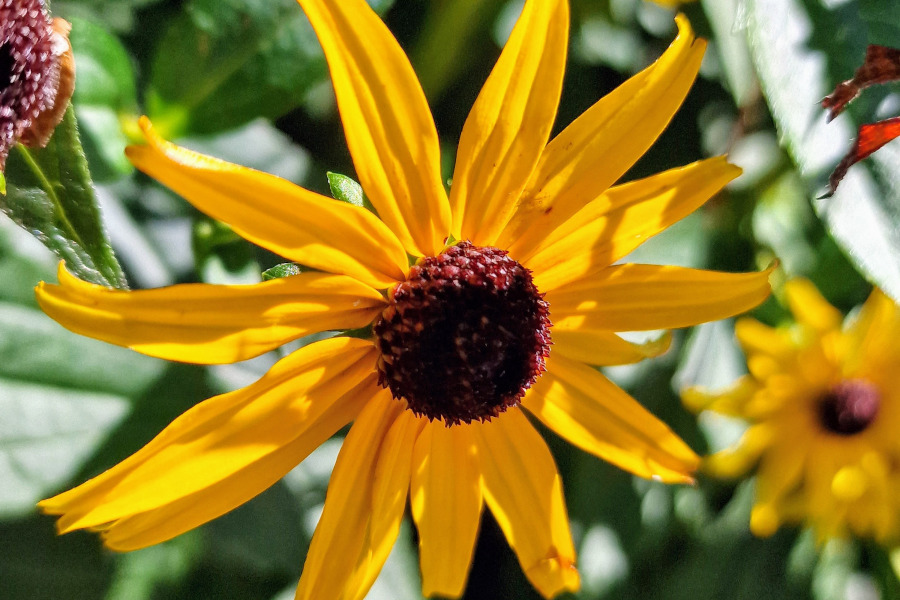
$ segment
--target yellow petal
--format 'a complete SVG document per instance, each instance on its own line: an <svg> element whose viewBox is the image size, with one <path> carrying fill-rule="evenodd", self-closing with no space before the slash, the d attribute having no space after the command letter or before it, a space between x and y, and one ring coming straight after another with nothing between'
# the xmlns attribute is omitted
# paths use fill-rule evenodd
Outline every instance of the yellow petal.
<svg viewBox="0 0 900 600"><path fill-rule="evenodd" d="M698 387L687 388L681 391L682 400L685 407L693 412L698 413L703 410L711 410L725 415L737 417L746 417L745 407L759 388L759 383L749 376L744 376L739 378L726 389L714 392Z"/></svg>
<svg viewBox="0 0 900 600"><path fill-rule="evenodd" d="M454 598L461 596L464 591L479 526L482 506L481 478L474 444L468 427L460 426L447 428L441 420L427 424L415 446L411 487L411 507L419 535L419 549L422 577L422 594L427 597L436 596Z"/></svg>
<svg viewBox="0 0 900 600"><path fill-rule="evenodd" d="M329 483L324 508L309 548L296 595L297 600L352 597L356 592L348 588L348 583L368 550L367 535L372 519L375 482L374 475L385 439L394 424L405 410L404 404L392 398L386 390L382 390L362 411L345 439ZM397 492L396 487L391 493L391 481L382 490L382 497L386 499ZM387 515L382 523L388 530L395 515Z"/></svg>
<svg viewBox="0 0 900 600"><path fill-rule="evenodd" d="M770 327L750 318L737 319L735 326L735 335L744 352L750 357L759 354L774 358L781 364L789 360L792 355L796 354L797 349L787 332Z"/></svg>
<svg viewBox="0 0 900 600"><path fill-rule="evenodd" d="M613 188L589 204L552 232L545 231L542 237L530 247L520 246L518 252L510 250L514 257L534 272L536 284L540 290L546 292L568 283L594 274L626 255L643 242L694 211L725 185L740 174L740 169L727 163L724 158L719 157L698 162Z"/></svg>
<svg viewBox="0 0 900 600"><path fill-rule="evenodd" d="M523 194L520 206L499 239L499 246L510 249L516 256L539 244L542 238L573 215L588 202L594 200L623 175L644 153L663 131L680 105L696 77L705 47L705 41L695 39L687 19L680 15L676 20L679 28L678 37L658 61L626 82L594 105L574 121L548 145Z"/></svg>
<svg viewBox="0 0 900 600"><path fill-rule="evenodd" d="M173 145L156 135L148 119L142 117L140 124L149 145L129 147L126 152L129 159L138 168L184 197L202 212L229 225L244 238L290 260L321 270L350 276L377 288L383 288L403 279L408 263L406 253L394 234L368 210L316 194L275 176L225 162Z"/></svg>
<svg viewBox="0 0 900 600"><path fill-rule="evenodd" d="M755 466L761 456L768 448L772 440L772 427L765 424L757 424L749 428L742 436L736 446L713 454L704 459L704 471L716 477L723 478L737 478L742 476Z"/></svg>
<svg viewBox="0 0 900 600"><path fill-rule="evenodd" d="M593 365L602 366L632 364L648 358L659 356L667 351L671 343L672 337L671 333L667 332L660 336L642 343L635 343L624 340L613 332L589 329L582 327L566 328L565 323L561 328L554 316L554 324L552 332L553 352L574 360Z"/></svg>
<svg viewBox="0 0 900 600"><path fill-rule="evenodd" d="M437 254L450 231L450 210L442 182L437 134L424 94L407 58L387 28L364 0L299 0L317 35L327 60L347 141L361 185L384 221L398 236L409 253L420 256Z"/></svg>
<svg viewBox="0 0 900 600"><path fill-rule="evenodd" d="M372 288L350 277L320 273L306 273L249 286L187 284L152 290L132 291L115 290L82 281L70 274L61 262L58 273L60 285L41 283L36 288L37 300L44 312L71 331L161 358L203 364L230 363L254 357L299 337L322 331L363 327L372 321L385 304L382 296Z"/></svg>
<svg viewBox="0 0 900 600"><path fill-rule="evenodd" d="M581 580L575 566L575 553L571 538L560 476L546 444L518 408L512 408L488 423L471 425L483 478L483 487L485 500L517 556L527 578L546 599L565 591L578 591Z"/></svg>
<svg viewBox="0 0 900 600"><path fill-rule="evenodd" d="M499 59L478 97L462 131L450 199L454 219L453 231L456 238L469 240L478 245L493 245L495 238L509 218L521 193L549 138L558 105L568 45L568 5L566 0L531 0L526 3L521 16L513 30Z"/></svg>
<svg viewBox="0 0 900 600"><path fill-rule="evenodd" d="M546 298L552 310L554 325L571 330L586 329L604 329L614 331L637 331L685 327L732 316L747 311L762 302L770 292L769 277L771 269L762 272L733 274L671 266L625 264L612 266L602 271L599 277L576 281L548 292Z"/></svg>
<svg viewBox="0 0 900 600"><path fill-rule="evenodd" d="M636 475L668 482L687 483L693 481L692 474L699 465L699 458L678 436L636 401L593 368L561 356L551 355L546 371L526 395L523 406L559 435L578 447Z"/></svg>
<svg viewBox="0 0 900 600"><path fill-rule="evenodd" d="M378 461L375 467L370 520L364 546L353 573L348 578L343 598L350 600L363 600L380 572L396 540L406 505L407 493L410 487L410 471L414 445L426 421L407 410L400 414L386 435L378 456Z"/></svg>
<svg viewBox="0 0 900 600"><path fill-rule="evenodd" d="M300 436L295 440L261 458L251 465L206 488L155 509L117 520L102 530L103 543L111 549L122 552L135 550L165 541L225 513L246 502L262 490L272 485L347 422L353 419L378 391L377 376L372 374L321 415L309 428L312 433Z"/></svg>
<svg viewBox="0 0 900 600"><path fill-rule="evenodd" d="M78 487L38 503L43 512L62 515L57 524L61 534L74 529L95 527L131 516L162 508L233 477L236 481L234 497L250 498L266 488L240 488L240 481L273 483L287 471L260 473L255 470L259 463L282 448L296 443L293 466L353 417L359 407L357 388L361 382L371 377L375 358L371 342L350 338L333 338L306 346L280 361L260 380L246 388L212 398L195 406L178 418L143 448L111 469ZM221 505L215 504L200 509L192 527L221 514Z"/></svg>
<svg viewBox="0 0 900 600"><path fill-rule="evenodd" d="M810 280L799 278L788 281L785 285L785 291L789 307L796 320L801 323L821 332L839 329L843 320L843 315L825 299Z"/></svg>

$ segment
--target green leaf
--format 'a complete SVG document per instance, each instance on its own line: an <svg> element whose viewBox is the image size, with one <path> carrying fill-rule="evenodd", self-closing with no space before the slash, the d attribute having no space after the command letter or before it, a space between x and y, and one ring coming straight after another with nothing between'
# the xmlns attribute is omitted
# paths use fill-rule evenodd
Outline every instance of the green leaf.
<svg viewBox="0 0 900 600"><path fill-rule="evenodd" d="M147 6L161 2L163 0L54 0L52 3L53 15L65 18L70 21L77 18L88 20L97 23L102 23L110 30L126 33L134 29L139 17L138 11Z"/></svg>
<svg viewBox="0 0 900 600"><path fill-rule="evenodd" d="M86 160L80 144L74 113L71 106L46 147L33 149L18 145L10 155L6 170L8 186L6 197L0 198L0 207L18 224L37 237L61 258L67 261L68 268L82 279L98 284L122 288L126 287L126 280L109 244L102 223Z"/></svg>
<svg viewBox="0 0 900 600"><path fill-rule="evenodd" d="M295 263L282 263L263 272L262 275L262 280L265 281L286 277L298 274L303 272L303 267Z"/></svg>
<svg viewBox="0 0 900 600"><path fill-rule="evenodd" d="M51 600L102 600L110 583L113 567L113 557L107 552L103 552L96 536L77 534L60 537L55 534L51 518L34 515L26 519L8 522L0 522L0 561L0 598L8 599Z"/></svg>
<svg viewBox="0 0 900 600"><path fill-rule="evenodd" d="M859 123L873 118L876 103L890 90L886 88L870 88L838 118L828 124L819 101L841 81L850 78L863 59L866 45L871 41L866 21L862 18L862 8L878 3L874 0L832 3L830 9L819 3L796 0L746 0L745 5L747 30L752 54L759 78L783 143L794 160L805 183L808 198L822 195L827 177L849 148ZM833 197L814 201L814 208L830 233L865 277L900 302L900 234L896 225L900 220L900 153L895 145L888 145L851 169Z"/></svg>
<svg viewBox="0 0 900 600"><path fill-rule="evenodd" d="M95 180L115 179L134 170L123 153L128 141L121 124L127 120L134 120L138 111L135 78L129 55L117 38L95 23L81 19L73 19L70 37L77 65L75 93L72 97L82 134L85 151Z"/></svg>
<svg viewBox="0 0 900 600"><path fill-rule="evenodd" d="M51 320L34 306L33 287L38 279L52 273L52 261L38 261L22 254L32 242L41 253L48 253L24 233L11 225L0 228L0 276L4 283L0 296L0 414L0 482L0 514L7 515L33 511L35 502L67 483L130 410L132 399L143 393L160 374L164 362L139 355L129 350L73 334Z"/></svg>
<svg viewBox="0 0 900 600"><path fill-rule="evenodd" d="M307 89L315 82L324 80L326 73L325 65L311 29L296 2L289 0L193 0L172 23L159 42L153 62L147 105L148 113L165 137L173 137L188 132L205 133L235 127L258 117L276 118L302 103Z"/></svg>

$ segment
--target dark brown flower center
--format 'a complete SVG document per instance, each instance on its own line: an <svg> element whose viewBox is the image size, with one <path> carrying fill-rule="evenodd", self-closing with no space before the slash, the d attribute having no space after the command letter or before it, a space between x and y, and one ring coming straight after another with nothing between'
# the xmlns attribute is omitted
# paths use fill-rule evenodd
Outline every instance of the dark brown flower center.
<svg viewBox="0 0 900 600"><path fill-rule="evenodd" d="M0 168L9 150L44 109L52 105L55 98L59 75L58 57L54 54L54 41L52 25L41 0L0 0Z"/></svg>
<svg viewBox="0 0 900 600"><path fill-rule="evenodd" d="M880 408L881 396L877 388L870 382L858 379L849 379L841 382L832 387L830 391L823 396L819 403L819 416L821 423L827 431L838 435L849 436L862 432L874 421Z"/></svg>
<svg viewBox="0 0 900 600"><path fill-rule="evenodd" d="M390 389L394 397L404 399L413 413L433 419L443 419L447 425L488 420L516 404L544 370L551 342L548 306L534 285L529 271L501 250L461 242L435 257L427 257L411 268L406 281L393 288L390 303L374 326L379 354L378 367L380 384Z"/></svg>

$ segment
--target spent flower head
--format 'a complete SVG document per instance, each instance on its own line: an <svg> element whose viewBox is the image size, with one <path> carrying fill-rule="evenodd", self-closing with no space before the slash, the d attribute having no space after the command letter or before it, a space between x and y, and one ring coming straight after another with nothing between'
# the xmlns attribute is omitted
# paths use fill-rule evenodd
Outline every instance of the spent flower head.
<svg viewBox="0 0 900 600"><path fill-rule="evenodd" d="M50 19L42 0L0 0L0 171L4 166L9 150L18 142L32 146L42 146L46 144L53 130L62 118L74 89L74 61L68 40L69 24L61 19Z"/></svg>

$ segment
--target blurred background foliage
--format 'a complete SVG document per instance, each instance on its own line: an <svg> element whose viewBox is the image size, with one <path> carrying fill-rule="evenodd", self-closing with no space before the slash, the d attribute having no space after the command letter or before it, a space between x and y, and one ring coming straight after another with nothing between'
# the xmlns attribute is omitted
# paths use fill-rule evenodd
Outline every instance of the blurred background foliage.
<svg viewBox="0 0 900 600"><path fill-rule="evenodd" d="M199 529L159 546L121 556L102 549L96 536L79 532L56 538L51 519L34 513L35 501L102 471L140 447L186 408L215 393L251 383L278 358L270 355L240 364L208 368L167 363L68 333L37 310L31 289L40 279L55 280L55 250L107 283L142 288L189 281L254 282L280 259L249 245L128 165L121 151L135 137L134 118L147 113L163 136L228 160L267 171L327 194L326 170L354 175L323 58L310 26L294 0L54 0L52 13L70 20L78 75L73 107L94 187L76 155L12 153L7 173L9 213L30 230L50 227L44 246L8 219L0 220L0 550L0 598L96 600L231 599L288 600L293 592L341 439L329 441L281 482L246 505ZM699 211L644 245L631 259L744 272L779 261L774 297L755 312L772 325L786 318L777 294L785 277L809 276L831 301L847 311L863 300L874 282L900 300L900 147L895 141L852 169L832 199L816 200L861 123L900 114L900 88L894 84L871 89L830 125L817 102L839 82L852 76L869 42L900 47L900 4L894 0L702 0L683 9L710 46L697 82L682 109L652 150L626 175L628 180L726 152L745 174ZM701 478L696 487L670 487L637 479L578 451L544 431L562 472L584 584L576 598L856 600L900 597L888 554L858 541L834 541L818 548L809 532L788 529L767 540L754 539L747 530L753 482L719 482ZM461 126L523 3L518 0L370 0L410 55L434 111L448 177ZM573 0L570 56L556 130L662 53L675 34L672 10L638 0ZM744 369L730 323L723 321L676 334L672 349L658 360L607 370L614 379L675 429L700 453L723 447L740 435L742 424L704 414L697 420L682 409L675 390L686 384L727 384ZM495 523L485 515L466 598L536 598ZM23 206L48 206L48 181L34 179L37 172L100 203L104 226L75 241L52 210L25 215ZM399 541L369 599L420 599L414 527L405 522ZM60 131L71 136L75 122L71 114ZM111 261L106 234L123 268Z"/></svg>

